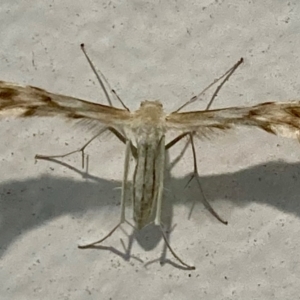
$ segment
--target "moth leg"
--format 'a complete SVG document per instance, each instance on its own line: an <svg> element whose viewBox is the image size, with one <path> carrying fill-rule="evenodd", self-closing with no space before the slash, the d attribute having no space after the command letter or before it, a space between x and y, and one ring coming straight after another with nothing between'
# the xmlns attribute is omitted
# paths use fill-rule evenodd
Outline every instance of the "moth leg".
<svg viewBox="0 0 300 300"><path fill-rule="evenodd" d="M163 136L160 141L159 146L158 156L156 160L156 167L159 168L158 181L157 202L156 206L155 225L158 225L161 231L164 240L167 247L170 251L174 258L178 260L181 264L190 270L194 270L196 268L195 267L187 264L178 256L172 248L169 243L165 232L164 231L161 220L162 199L163 193L164 172L165 170L165 151L167 147L165 145L165 137ZM181 139L184 135L180 138Z"/></svg>
<svg viewBox="0 0 300 300"><path fill-rule="evenodd" d="M193 133L187 132L189 133L184 133L180 135L174 139L165 146L166 151L178 142L184 137L188 135L189 135L192 148L193 156L193 160L194 168L193 173L191 177L187 183L186 186L191 182L193 178L195 178L198 185L201 193L202 195L202 201L204 205L212 215L222 223L226 225L228 224L228 222L222 219L212 207L206 198L204 193L200 182L197 164L195 146L194 147L193 137Z"/></svg>
<svg viewBox="0 0 300 300"><path fill-rule="evenodd" d="M110 130L119 140L125 144L126 142L126 140L124 136L114 128L112 128L108 127L104 128L94 136L80 148L76 150L60 155L51 155L51 156L35 154L35 159L42 159L46 160L56 158L63 158L70 155L75 153L80 152L82 153L82 167L84 170L84 158L85 154L84 152L86 147L94 140L107 130Z"/></svg>
<svg viewBox="0 0 300 300"><path fill-rule="evenodd" d="M126 144L125 156L124 171L122 184L121 205L121 211L120 220L116 226L105 236L99 240L96 241L88 244L82 245L78 245L78 248L82 249L89 248L101 243L109 237L126 221L125 216L125 211L126 193L128 189L127 184L129 167L130 155L131 145L130 147L131 142L127 139Z"/></svg>
<svg viewBox="0 0 300 300"><path fill-rule="evenodd" d="M207 200L204 193L200 182L198 170L196 157L196 153L193 138L193 133L189 133L190 140L192 148L193 156L193 160L194 168L193 173L191 176L191 177L186 185L187 185L195 178L199 188L202 195L202 201L204 205L212 215L222 223L226 225L228 224L228 222L222 219L218 214L212 207Z"/></svg>
<svg viewBox="0 0 300 300"><path fill-rule="evenodd" d="M170 251L175 259L176 259L189 270L194 270L196 269L195 266L189 265L184 262L175 252L170 245L168 241L165 233L163 228L161 227L163 226L160 226L161 232L164 240L167 247Z"/></svg>
<svg viewBox="0 0 300 300"><path fill-rule="evenodd" d="M189 132L185 133L183 133L175 138L171 141L165 146L165 150L167 150L171 148L173 146L183 138L188 135L189 135Z"/></svg>

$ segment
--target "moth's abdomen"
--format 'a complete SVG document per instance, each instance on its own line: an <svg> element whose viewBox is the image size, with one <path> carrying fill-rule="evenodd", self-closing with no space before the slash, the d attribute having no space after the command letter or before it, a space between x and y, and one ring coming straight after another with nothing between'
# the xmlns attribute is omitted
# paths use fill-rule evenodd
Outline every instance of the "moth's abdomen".
<svg viewBox="0 0 300 300"><path fill-rule="evenodd" d="M160 182L159 178L160 174L160 168L164 168L160 163L162 155L164 156L164 152L160 151L159 145L160 139L155 139L151 141L144 141L138 144L137 151L137 158L133 181L133 190L134 220L138 229L141 229L152 221L153 217L153 212L156 206L158 191L158 186Z"/></svg>

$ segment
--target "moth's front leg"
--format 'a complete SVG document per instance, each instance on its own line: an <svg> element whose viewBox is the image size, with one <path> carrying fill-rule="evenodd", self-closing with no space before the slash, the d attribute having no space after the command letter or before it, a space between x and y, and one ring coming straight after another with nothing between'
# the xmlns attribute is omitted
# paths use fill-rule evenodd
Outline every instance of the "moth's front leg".
<svg viewBox="0 0 300 300"><path fill-rule="evenodd" d="M46 155L42 155L36 154L34 159L49 160L57 158L63 158L67 156L71 155L75 153L80 152L82 153L82 167L84 170L84 158L85 154L84 152L86 148L89 144L103 133L108 130L114 134L122 143L126 144L126 138L118 131L114 128L110 127L106 127L102 129L86 143L80 148L76 150L71 151L67 153L59 155L50 155L52 156ZM134 149L132 149L133 153L134 156Z"/></svg>

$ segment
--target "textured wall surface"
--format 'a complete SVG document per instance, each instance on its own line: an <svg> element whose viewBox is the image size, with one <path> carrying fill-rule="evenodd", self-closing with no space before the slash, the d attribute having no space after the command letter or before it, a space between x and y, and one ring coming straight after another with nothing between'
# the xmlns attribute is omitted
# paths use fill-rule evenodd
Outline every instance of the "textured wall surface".
<svg viewBox="0 0 300 300"><path fill-rule="evenodd" d="M280 299L299 299L300 283L300 148L297 141L279 138L254 129L241 129L197 142L198 167L204 192L211 205L230 223L226 227L212 217L202 205L200 193L194 181L185 187L194 166L189 147L179 162L166 170L163 214L166 226L175 226L170 235L170 243L178 255L187 262L196 266L195 272L182 270L164 245L159 231L151 225L134 236L129 225L124 226L103 243L104 249L78 250L77 244L95 240L106 234L119 221L121 185L125 147L112 136L103 136L88 146L89 170L82 169L80 153L64 158L63 164L34 160L34 154L60 154L80 148L95 132L62 119L35 119L23 120L0 120L0 299ZM50 91L106 104L106 100L79 46L83 41L96 67L104 73L111 85L130 109L135 110L143 99L160 99L166 111L171 112L200 91L228 69L242 56L245 61L221 90L212 108L254 105L261 102L300 99L300 7L298 1L94 1L16 1L2 0L0 10L0 80L37 86ZM184 146L184 141L170 150L170 165L179 156ZM204 108L213 90L204 100L191 105L191 110ZM124 250L120 239L129 246L130 254ZM130 202L126 210L131 221Z"/></svg>

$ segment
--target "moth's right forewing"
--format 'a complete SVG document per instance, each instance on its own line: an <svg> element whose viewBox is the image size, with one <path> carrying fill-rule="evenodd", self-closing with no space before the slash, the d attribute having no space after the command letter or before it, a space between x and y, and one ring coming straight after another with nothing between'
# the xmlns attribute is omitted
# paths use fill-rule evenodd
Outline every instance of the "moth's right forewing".
<svg viewBox="0 0 300 300"><path fill-rule="evenodd" d="M189 133L193 133L200 137L204 137L206 138L217 133L227 130L232 128L232 124L225 122L219 118L220 116L213 111L191 111L193 112L173 113L166 116L165 122L167 130L175 131L179 134Z"/></svg>

